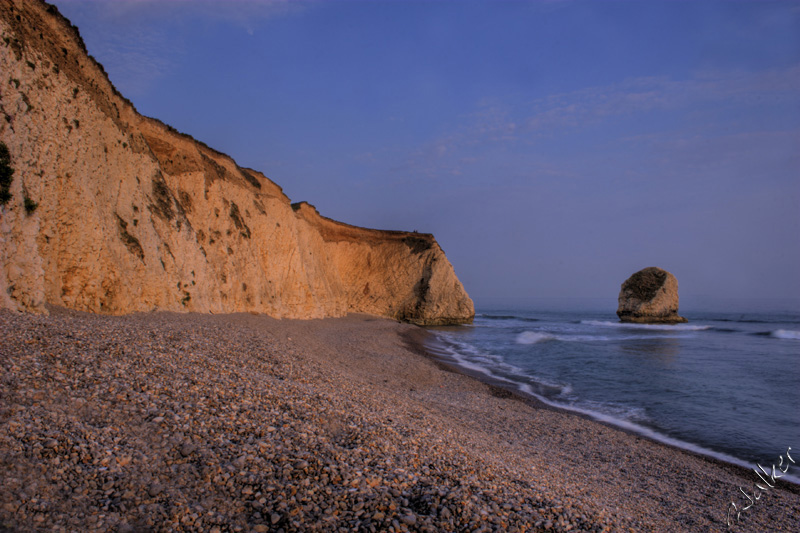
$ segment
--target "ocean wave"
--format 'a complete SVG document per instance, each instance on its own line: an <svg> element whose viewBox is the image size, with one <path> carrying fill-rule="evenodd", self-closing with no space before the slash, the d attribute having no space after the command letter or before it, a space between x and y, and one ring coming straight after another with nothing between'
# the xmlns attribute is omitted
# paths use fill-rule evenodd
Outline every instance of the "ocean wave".
<svg viewBox="0 0 800 533"><path fill-rule="evenodd" d="M655 339L665 339L688 338L688 335L660 335L656 334L642 335L627 335L615 336L593 335L559 335L545 332L529 331L525 331L517 335L516 339L516 343L522 345L531 345L540 343L553 341L564 342L607 342L630 341L642 340L649 341Z"/></svg>
<svg viewBox="0 0 800 533"><path fill-rule="evenodd" d="M489 320L515 320L529 322L536 322L540 320L536 318L526 317L522 317L514 315L502 315L482 314L478 314L477 317Z"/></svg>
<svg viewBox="0 0 800 533"><path fill-rule="evenodd" d="M645 408L616 402L611 399L590 400L575 392L572 384L566 382L558 383L560 375L542 376L547 373L546 367L540 368L532 353L552 354L551 350L578 348L575 344L559 346L560 342L610 342L609 346L653 342L659 343L656 339L697 339L701 336L691 330L676 331L670 326L653 329L636 325L605 323L598 323L606 329L589 326L580 327L563 322L552 327L540 325L525 326L518 322L511 331L493 332L487 337L468 335L446 331L435 332L437 350L434 355L475 378L534 397L548 405L585 415L665 443L751 469L751 464L733 456L681 440L678 430L657 429L659 422L657 412L650 413ZM781 344L788 348L792 341L782 341L777 338L800 339L800 330L783 323L762 330L772 339L761 341L774 345ZM509 346L515 340L529 343L537 347ZM704 329L720 330L725 328L700 326ZM786 477L792 483L800 483L797 478ZM727 341L720 335L720 342L735 341L728 336ZM579 390L580 381L576 378L574 387ZM589 351L595 351L595 345L588 344ZM755 334L744 329L743 334ZM507 362L503 354L512 358ZM631 329L616 329L623 326Z"/></svg>
<svg viewBox="0 0 800 533"><path fill-rule="evenodd" d="M760 324L785 323L794 324L800 324L800 321L792 318L787 318L782 316L778 316L773 319L769 320L757 319L744 319L716 318L710 319L717 322L732 322L737 323Z"/></svg>
<svg viewBox="0 0 800 533"><path fill-rule="evenodd" d="M625 406L608 402L594 402L590 401L576 402L567 400L571 397L571 386L565 385L556 388L561 390L562 401L555 400L549 395L537 393L535 385L545 382L538 377L534 383L525 383L500 376L486 368L466 363L462 360L458 362L462 369L476 371L492 381L499 382L537 399L547 405L584 415L598 421L603 422L663 443L695 453L710 457L749 469L753 467L750 463L726 453L711 450L705 447L676 438L648 427L649 417L645 409L632 406ZM800 477L785 475L783 479L800 485Z"/></svg>
<svg viewBox="0 0 800 533"><path fill-rule="evenodd" d="M518 335L516 340L517 344L536 344L542 342L553 340L559 340L558 336L546 333L537 332L529 331L524 331Z"/></svg>
<svg viewBox="0 0 800 533"><path fill-rule="evenodd" d="M637 422L641 423L650 421L650 417L648 416L645 408L626 405L614 402L604 402L586 400L574 403L571 405L589 412L610 416L618 420L629 422Z"/></svg>
<svg viewBox="0 0 800 533"><path fill-rule="evenodd" d="M520 368L506 362L501 356L483 351L469 343L457 340L447 335L437 335L438 339L442 342L438 347L437 353L443 351L445 355L461 365L468 366L473 370L479 370L483 373L487 372L489 368L494 368L513 375L523 375L524 371Z"/></svg>
<svg viewBox="0 0 800 533"><path fill-rule="evenodd" d="M648 330L679 331L699 331L711 329L712 326L708 325L676 324L641 324L617 322L590 320L583 320L579 323L586 325L598 326L605 327L624 328Z"/></svg>
<svg viewBox="0 0 800 533"><path fill-rule="evenodd" d="M771 336L776 338L783 339L800 340L800 331L786 330L782 329L771 332Z"/></svg>
<svg viewBox="0 0 800 533"><path fill-rule="evenodd" d="M570 386L546 379L540 376L533 377L523 369L507 362L501 356L483 351L469 343L457 340L451 336L444 334L439 334L435 336L439 342L434 345L428 343L428 348L435 356L442 357L465 369L485 376L490 379L511 385L516 389L522 390L523 386L528 388L527 392L535 394L534 389L541 391L547 390L549 394L569 394L572 390ZM524 380L530 380L532 384L523 384Z"/></svg>

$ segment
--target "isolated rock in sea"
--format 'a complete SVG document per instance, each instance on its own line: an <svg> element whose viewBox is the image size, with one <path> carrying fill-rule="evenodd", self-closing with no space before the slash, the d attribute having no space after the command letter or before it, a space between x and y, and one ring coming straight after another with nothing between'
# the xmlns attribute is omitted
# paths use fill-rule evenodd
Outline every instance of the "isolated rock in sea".
<svg viewBox="0 0 800 533"><path fill-rule="evenodd" d="M657 267L649 267L635 273L623 283L619 294L617 314L622 322L645 323L681 323L689 321L678 315L679 300L677 279L670 273Z"/></svg>
<svg viewBox="0 0 800 533"><path fill-rule="evenodd" d="M76 29L52 7L39 0L0 1L0 139L8 148L14 173L9 200L0 205L0 308L46 313L46 303L89 312L116 314L155 310L226 313L252 312L287 318L317 318L364 312L426 325L470 322L474 313L473 304L434 237L428 234L362 229L325 218L307 203L291 203L280 187L258 171L242 168L231 158L154 119L143 117L111 84L101 66L89 55Z"/></svg>

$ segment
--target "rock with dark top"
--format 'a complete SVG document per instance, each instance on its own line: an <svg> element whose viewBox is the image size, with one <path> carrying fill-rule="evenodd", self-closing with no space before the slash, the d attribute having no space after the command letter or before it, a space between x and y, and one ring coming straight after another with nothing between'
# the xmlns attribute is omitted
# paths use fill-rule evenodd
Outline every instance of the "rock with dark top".
<svg viewBox="0 0 800 533"><path fill-rule="evenodd" d="M676 279L671 273L656 267L649 267L635 273L623 283L619 294L617 314L622 322L645 323L663 323L670 324L688 322L685 318L678 315L679 298L678 293L678 283Z"/></svg>

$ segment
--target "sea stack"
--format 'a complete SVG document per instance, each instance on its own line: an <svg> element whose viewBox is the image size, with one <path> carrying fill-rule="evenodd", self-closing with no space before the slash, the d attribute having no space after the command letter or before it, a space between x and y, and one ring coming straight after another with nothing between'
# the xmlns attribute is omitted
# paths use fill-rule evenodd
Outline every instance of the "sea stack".
<svg viewBox="0 0 800 533"><path fill-rule="evenodd" d="M622 322L653 324L671 324L688 322L687 319L678 315L679 300L677 279L670 273L657 267L648 267L633 274L623 283L619 294L617 314Z"/></svg>

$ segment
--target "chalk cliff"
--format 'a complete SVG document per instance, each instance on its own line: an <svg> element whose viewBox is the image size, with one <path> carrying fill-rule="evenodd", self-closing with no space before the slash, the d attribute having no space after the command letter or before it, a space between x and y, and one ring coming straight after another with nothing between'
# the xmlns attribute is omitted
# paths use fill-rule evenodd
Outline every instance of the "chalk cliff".
<svg viewBox="0 0 800 533"><path fill-rule="evenodd" d="M633 274L623 283L619 294L617 314L622 322L647 323L675 323L688 322L685 318L678 315L679 298L678 293L678 282L672 274L662 269L655 267L648 267Z"/></svg>
<svg viewBox="0 0 800 533"><path fill-rule="evenodd" d="M153 310L212 312L254 311L277 317L312 318L366 312L423 324L451 324L471 321L474 307L436 240L429 234L372 230L350 226L322 217L308 203L292 204L280 187L258 172L240 167L232 159L154 119L143 117L111 84L101 66L88 55L77 30L51 6L39 0L0 0L0 140L7 146L14 171L9 200L0 206L0 307L44 313L46 302L86 311L117 314Z"/></svg>

